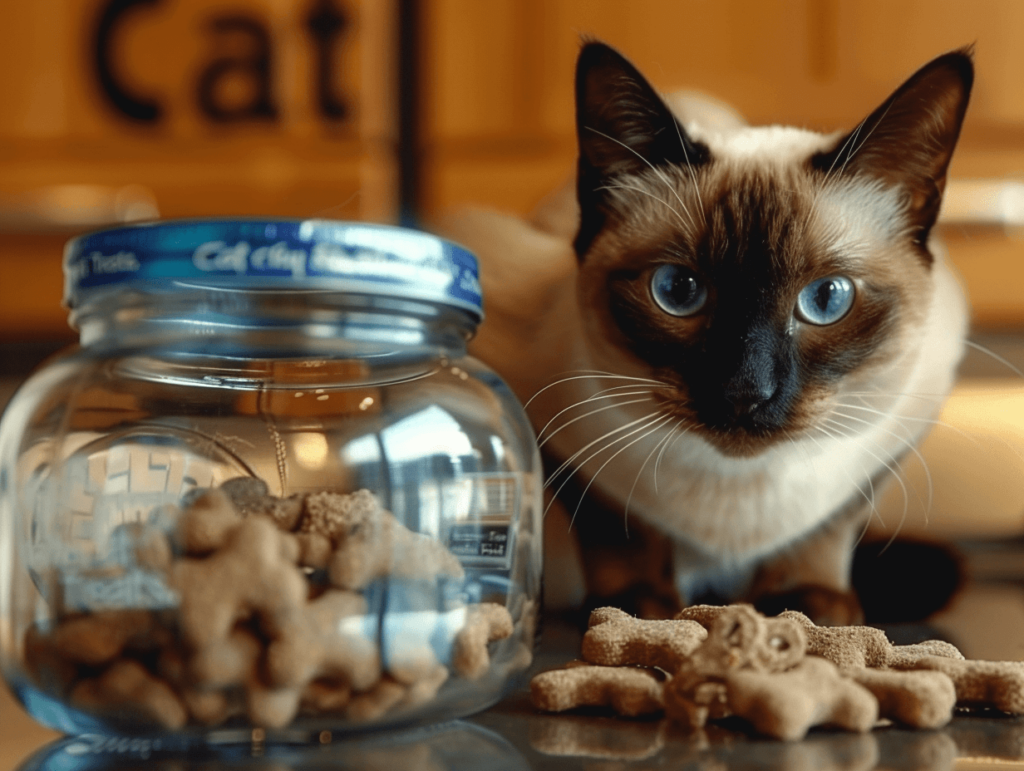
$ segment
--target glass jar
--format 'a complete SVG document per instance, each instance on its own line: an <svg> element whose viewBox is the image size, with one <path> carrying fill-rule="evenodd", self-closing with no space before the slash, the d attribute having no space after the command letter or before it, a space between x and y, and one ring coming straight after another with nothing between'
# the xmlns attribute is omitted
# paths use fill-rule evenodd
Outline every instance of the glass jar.
<svg viewBox="0 0 1024 771"><path fill-rule="evenodd" d="M0 422L0 639L4 677L29 713L45 725L70 733L164 734L188 741L286 739L453 718L495 703L532 657L541 573L541 476L537 446L523 410L501 379L465 352L482 314L475 257L442 239L400 228L326 221L194 220L125 227L74 238L65 250L65 300L81 344L51 359L18 390Z"/></svg>

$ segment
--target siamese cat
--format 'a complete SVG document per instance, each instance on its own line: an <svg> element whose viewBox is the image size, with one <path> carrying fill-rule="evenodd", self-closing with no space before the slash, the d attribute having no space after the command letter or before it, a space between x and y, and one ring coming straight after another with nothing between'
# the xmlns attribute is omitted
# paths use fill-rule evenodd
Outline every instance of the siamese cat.
<svg viewBox="0 0 1024 771"><path fill-rule="evenodd" d="M827 623L854 623L861 617L849 580L852 549L868 523L883 483L927 431L953 381L968 325L966 299L931 234L974 79L970 51L950 52L925 65L849 133L822 134L788 126L750 127L726 109L694 98L663 99L633 65L607 45L590 41L582 47L576 70L576 113L579 154L575 184L549 197L529 220L487 212L468 212L449 218L441 230L479 255L487 317L470 350L504 377L527 406L551 474L550 483L580 543L590 603L616 604L648 616L667 615L681 605L702 601L753 601L765 609L798 608ZM559 565L548 559L548 585Z"/></svg>

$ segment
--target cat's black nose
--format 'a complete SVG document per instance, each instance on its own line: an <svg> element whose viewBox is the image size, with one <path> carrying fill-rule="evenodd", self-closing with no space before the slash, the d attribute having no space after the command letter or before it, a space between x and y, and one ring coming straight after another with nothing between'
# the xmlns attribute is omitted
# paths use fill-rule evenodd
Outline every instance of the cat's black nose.
<svg viewBox="0 0 1024 771"><path fill-rule="evenodd" d="M775 341L766 335L750 333L747 337L748 346L744 352L739 366L724 383L723 393L724 399L734 418L740 418L756 415L775 395L780 383L776 375Z"/></svg>
<svg viewBox="0 0 1024 771"><path fill-rule="evenodd" d="M740 334L727 328L709 351L709 365L699 380L700 388L692 390L701 420L710 427L727 432L736 429L758 432L770 431L784 426L792 397L796 389L785 332L763 324L753 326Z"/></svg>
<svg viewBox="0 0 1024 771"><path fill-rule="evenodd" d="M773 378L765 378L729 385L724 394L726 402L731 406L734 416L738 418L754 414L764 407L776 393L779 383Z"/></svg>

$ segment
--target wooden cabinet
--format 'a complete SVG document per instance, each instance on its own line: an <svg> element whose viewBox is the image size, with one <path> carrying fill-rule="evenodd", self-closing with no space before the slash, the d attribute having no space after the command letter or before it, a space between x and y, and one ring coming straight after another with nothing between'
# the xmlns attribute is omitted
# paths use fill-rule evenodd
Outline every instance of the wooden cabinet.
<svg viewBox="0 0 1024 771"><path fill-rule="evenodd" d="M69 235L121 218L227 215L318 216L394 221L397 210L397 0L36 0L5 5L0 15L0 63L5 93L0 105L0 340L68 333L59 304L61 244ZM952 175L956 179L1024 178L1024 45L1024 4L1016 0L483 0L411 0L419 9L420 200L427 216L469 203L524 213L571 174L575 158L572 80L581 35L595 36L619 47L661 90L698 89L723 99L756 123L790 123L820 129L850 128L919 66L942 51L975 43L978 81ZM971 289L979 323L1024 324L1024 302L1014 288L1024 283L1020 241L999 229L957 227L948 232L953 254Z"/></svg>
<svg viewBox="0 0 1024 771"><path fill-rule="evenodd" d="M520 208L528 204L525 177L536 176L535 198L553 174L545 165L560 163L567 174L574 155L572 93L573 67L581 36L589 35L610 43L629 56L660 90L697 89L727 101L755 124L785 123L823 130L850 129L916 69L941 52L974 44L979 75L956 169L961 175L988 175L1024 172L1024 81L1018 75L1024 65L1024 5L1014 0L980 0L968 4L954 0L640 0L628 3L606 0L426 0L424 51L428 205L435 209L470 200ZM499 165L510 166L511 181L494 176Z"/></svg>
<svg viewBox="0 0 1024 771"><path fill-rule="evenodd" d="M1024 178L1024 62L1024 4L1014 0L684 0L488 0L424 0L424 204L430 214L471 203L524 213L571 173L575 157L572 86L574 63L582 34L596 37L620 48L662 91L697 89L727 101L755 124L785 123L822 130L851 129L918 67L942 52L974 43L978 76L961 143L951 171L952 180ZM951 250L972 294L976 323L993 325L1024 324L1024 296L1015 288L1024 285L1024 244L999 228L964 228L958 225L948 233ZM953 184L950 196L970 194Z"/></svg>
<svg viewBox="0 0 1024 771"><path fill-rule="evenodd" d="M395 6L390 0L37 0L6 4L0 14L0 65L5 87L0 106L0 339L68 334L60 301L60 258L63 241L72 234L117 221L162 217L238 215L317 216L388 221L394 217L396 201L394 40Z"/></svg>

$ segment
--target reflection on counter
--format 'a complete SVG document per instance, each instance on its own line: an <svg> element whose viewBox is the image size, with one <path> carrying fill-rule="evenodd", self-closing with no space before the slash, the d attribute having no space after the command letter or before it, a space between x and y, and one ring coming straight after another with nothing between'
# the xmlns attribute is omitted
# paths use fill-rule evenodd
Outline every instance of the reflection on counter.
<svg viewBox="0 0 1024 771"><path fill-rule="evenodd" d="M149 771L237 771L243 768L253 771L406 771L443 771L472 768L477 771L522 771L529 768L523 756L500 735L470 723L458 721L437 726L397 733L378 734L364 739L333 743L329 731L321 735L321 745L265 745L257 741L240 744L211 745L204 751L175 751L155 740L87 735L62 740L46 746L20 766L19 771L124 771L137 769Z"/></svg>
<svg viewBox="0 0 1024 771"><path fill-rule="evenodd" d="M1024 766L1024 719L985 715L959 716L942 731L911 731L883 726L863 735L817 730L798 743L755 739L731 725L719 725L688 734L664 720L623 720L593 711L563 716L556 722L533 711L524 693L470 721L456 721L421 729L336 741L325 732L319 744L262 744L257 732L248 743L238 733L223 737L227 743L197 751L170 748L156 739L87 735L59 740L42 748L18 767L17 771L279 771L439 771L469 769L476 771L522 771L529 769L568 771L647 771L670 768L709 771L768 769L779 771L964 771L978 767L996 768Z"/></svg>
<svg viewBox="0 0 1024 771"><path fill-rule="evenodd" d="M698 771L722 771L726 769L774 769L782 771L867 771L878 768L894 771L947 771L982 758L989 766L1003 762L1021 764L1024 759L1024 719L1007 717L959 716L941 731L914 731L882 726L867 734L852 734L815 729L801 742L784 742L755 739L739 729L739 724L710 726L705 730L688 734L664 720L625 720L594 711L561 716L555 721L531 714L526 698L519 704L503 705L473 720L499 729L513 743L520 747L523 733L528 739L530 768L540 769L584 769L588 771L610 771L626 768L637 771L659 768L683 768Z"/></svg>

